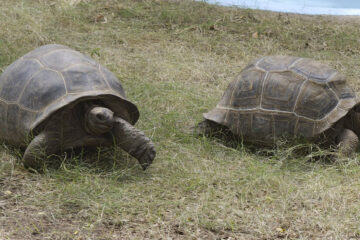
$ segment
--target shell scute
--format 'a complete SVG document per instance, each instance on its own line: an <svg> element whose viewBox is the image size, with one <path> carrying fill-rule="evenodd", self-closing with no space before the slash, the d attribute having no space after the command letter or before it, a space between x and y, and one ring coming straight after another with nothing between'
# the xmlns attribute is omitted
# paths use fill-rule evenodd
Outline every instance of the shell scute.
<svg viewBox="0 0 360 240"><path fill-rule="evenodd" d="M9 104L7 108L6 122L7 130L7 134L11 136L12 139L11 140L15 142L16 142L21 138L18 133L19 131L18 125L20 114L19 116L20 107L16 104Z"/></svg>
<svg viewBox="0 0 360 240"><path fill-rule="evenodd" d="M230 98L223 102L220 102L221 105L226 106L230 106L233 108L242 108L246 109L259 107L260 103L260 97L262 88L262 84L264 80L265 74L264 72L253 70L247 70L249 71L242 72L235 81L235 84L230 86L227 90L226 93Z"/></svg>
<svg viewBox="0 0 360 240"><path fill-rule="evenodd" d="M288 69L298 58L289 56L271 56L269 57L265 57L260 59L257 64L258 67L265 70L266 71L272 72L273 71L283 71Z"/></svg>
<svg viewBox="0 0 360 240"><path fill-rule="evenodd" d="M314 130L316 122L307 120L305 119L299 119L296 125L295 131L295 135L296 134L300 136L310 138L314 137Z"/></svg>
<svg viewBox="0 0 360 240"><path fill-rule="evenodd" d="M23 106L38 111L42 109L51 103L55 101L66 94L66 92L63 79L59 73L51 70L45 69L34 76L29 82L25 90L20 99L19 103Z"/></svg>
<svg viewBox="0 0 360 240"><path fill-rule="evenodd" d="M348 111L356 105L358 104L357 99L355 98L347 98L345 99L341 99L341 105L338 106L338 109L342 109L343 110Z"/></svg>
<svg viewBox="0 0 360 240"><path fill-rule="evenodd" d="M277 137L285 137L289 135L293 135L295 131L295 124L296 126L297 119L294 115L284 114L275 114L273 115L274 123L274 136Z"/></svg>
<svg viewBox="0 0 360 240"><path fill-rule="evenodd" d="M6 102L0 101L0 126L3 126L1 127L0 128L0 135L3 136L7 135L7 106L8 106Z"/></svg>
<svg viewBox="0 0 360 240"><path fill-rule="evenodd" d="M240 136L244 136L249 135L250 131L251 133L252 125L252 114L246 114L238 113L238 120L236 123L234 120L233 124L236 126L237 130L237 134L236 135Z"/></svg>
<svg viewBox="0 0 360 240"><path fill-rule="evenodd" d="M319 84L326 83L331 76L337 73L335 72L338 72L334 69L330 68L326 65L316 61L310 59L306 59L304 58L297 61L295 65L291 67L292 70L302 75L307 77L310 80L315 82Z"/></svg>
<svg viewBox="0 0 360 240"><path fill-rule="evenodd" d="M355 98L356 96L354 92L346 83L345 78L344 76L340 74L336 74L336 76L328 83L330 87L331 87L338 97L340 99L344 99Z"/></svg>
<svg viewBox="0 0 360 240"><path fill-rule="evenodd" d="M67 92L70 93L83 92L90 91L97 87L100 89L104 89L106 88L106 84L104 80L99 72L96 68L86 65L75 65L71 67L70 67L65 71L61 73L63 74L66 84Z"/></svg>
<svg viewBox="0 0 360 240"><path fill-rule="evenodd" d="M260 113L254 113L252 117L252 122L251 135L253 136L254 140L255 141L264 140L269 142L273 141L274 123L272 114Z"/></svg>
<svg viewBox="0 0 360 240"><path fill-rule="evenodd" d="M74 65L81 64L85 64L93 66L97 65L96 64L96 62L87 58L85 58L79 54L78 55L75 51L68 49L57 49L59 50L51 51L51 52L40 57L39 56L40 61L50 68L58 71L62 71L65 69Z"/></svg>
<svg viewBox="0 0 360 240"><path fill-rule="evenodd" d="M338 103L338 99L334 93L330 88L326 86L322 86L309 81L305 83L302 91L301 91L295 111L298 115L306 117L311 119L318 120L322 119L332 111L336 107Z"/></svg>
<svg viewBox="0 0 360 240"><path fill-rule="evenodd" d="M286 71L284 72L277 72L269 73L268 77L265 83L263 93L262 107L266 109L277 110L292 112L295 105L301 87L303 83L306 79L290 71Z"/></svg>
<svg viewBox="0 0 360 240"><path fill-rule="evenodd" d="M241 112L229 110L226 114L226 117L224 121L227 122L226 125L230 126L230 129L235 135L240 136L244 136L248 135L251 129L252 115L250 114L242 114Z"/></svg>
<svg viewBox="0 0 360 240"><path fill-rule="evenodd" d="M315 122L314 126L314 130L312 131L314 131L313 135L315 136L319 135L327 130L330 127L328 127L330 123L326 121L317 121L319 122Z"/></svg>
<svg viewBox="0 0 360 240"><path fill-rule="evenodd" d="M339 108L338 106L337 108L330 112L329 113L327 117L327 122L325 123L329 124L333 124L334 123L336 119L340 119L342 116L347 115L345 114L349 111ZM323 122L325 121L321 121L319 122Z"/></svg>
<svg viewBox="0 0 360 240"><path fill-rule="evenodd" d="M125 92L121 84L115 79L117 79L115 75L111 72L105 68L104 67L100 67L100 69L108 83L110 87L116 91L120 92L125 98Z"/></svg>
<svg viewBox="0 0 360 240"><path fill-rule="evenodd" d="M36 116L36 114L35 112L31 112L23 109L19 109L19 114L20 120L18 124L18 129L26 129L25 133L31 130L30 128L30 124L28 123L32 123L34 120ZM26 139L27 136L25 135L20 135L20 140L22 139ZM23 134L25 132L23 131L17 131L21 134Z"/></svg>
<svg viewBox="0 0 360 240"><path fill-rule="evenodd" d="M39 72L42 68L41 64L37 61L32 59L26 59L22 60L16 64L11 65L6 69L1 77L0 82L0 98L1 98L7 101L16 101L28 82L31 76Z"/></svg>

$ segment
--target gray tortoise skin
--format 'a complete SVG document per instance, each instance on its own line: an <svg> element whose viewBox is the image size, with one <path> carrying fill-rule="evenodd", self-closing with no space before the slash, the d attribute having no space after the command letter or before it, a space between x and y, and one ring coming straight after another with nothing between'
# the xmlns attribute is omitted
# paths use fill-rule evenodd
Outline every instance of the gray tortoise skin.
<svg viewBox="0 0 360 240"><path fill-rule="evenodd" d="M202 133L207 133L224 127L247 142L263 144L272 144L281 137L300 136L313 140L325 137L326 141L332 144L343 145L344 152L351 152L355 150L360 132L358 128L359 124L357 107L358 101L354 92L346 83L345 77L326 65L310 59L288 56L267 56L254 61L244 68L234 81L230 83L218 105L212 110L204 115L205 120L198 125Z"/></svg>
<svg viewBox="0 0 360 240"><path fill-rule="evenodd" d="M139 117L139 111L135 105L126 99L124 89L114 74L94 60L68 47L56 44L42 46L28 53L7 67L0 77L0 139L19 147L33 146L25 151L24 160L25 167L39 168L42 162L41 158L70 148L83 146L112 145L114 139L119 142L122 148L138 159L144 169L151 163L155 156L155 150L151 140L145 137L143 133L131 126L136 123ZM91 132L86 124L94 106L98 107L95 111L97 116L104 115L107 123L101 122L104 130ZM38 156L34 155L41 148L45 148L45 154ZM38 138L36 137L46 130L48 134ZM106 111L105 115L101 111Z"/></svg>

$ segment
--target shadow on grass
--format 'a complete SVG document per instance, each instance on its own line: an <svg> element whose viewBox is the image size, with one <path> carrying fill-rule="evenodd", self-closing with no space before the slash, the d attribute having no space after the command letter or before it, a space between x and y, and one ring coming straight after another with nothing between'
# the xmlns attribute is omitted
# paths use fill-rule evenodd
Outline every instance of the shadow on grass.
<svg viewBox="0 0 360 240"><path fill-rule="evenodd" d="M143 172L137 160L128 155L118 147L100 147L98 148L81 148L68 151L60 155L53 155L44 160L44 165L38 172L34 171L29 171L29 173L39 174L45 176L65 179L70 181L79 177L79 175L91 175L102 178L108 178L117 181L137 181L148 177L148 171ZM0 149L7 154L14 157L14 161L10 162L5 159L1 167L5 172L22 165L22 160L23 150L6 144L1 144Z"/></svg>
<svg viewBox="0 0 360 240"><path fill-rule="evenodd" d="M342 156L334 146L325 145L324 143L317 144L308 140L299 138L290 140L288 139L281 139L270 145L262 145L246 142L240 137L234 135L228 131L222 131L215 134L205 136L211 141L212 141L239 152L239 154L247 154L251 156L251 159L277 167L282 170L286 170L292 172L297 172L301 171L305 172L312 171L316 168L335 168L342 169L346 165L359 165L359 160L356 154L350 157Z"/></svg>
<svg viewBox="0 0 360 240"><path fill-rule="evenodd" d="M65 153L55 161L51 161L51 163L47 163L47 168L45 172L47 175L54 176L59 176L77 174L85 174L96 175L102 178L110 178L117 181L139 180L147 176L141 168L137 160L128 155L116 146L111 148L91 148L93 149L86 148L76 149Z"/></svg>

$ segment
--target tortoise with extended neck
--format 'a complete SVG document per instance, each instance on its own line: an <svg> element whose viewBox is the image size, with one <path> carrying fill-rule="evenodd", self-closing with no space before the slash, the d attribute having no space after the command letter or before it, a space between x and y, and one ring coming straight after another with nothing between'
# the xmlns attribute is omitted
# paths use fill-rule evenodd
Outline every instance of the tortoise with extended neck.
<svg viewBox="0 0 360 240"><path fill-rule="evenodd" d="M107 69L99 64L94 60L78 52L62 45L51 44L40 47L28 53L7 67L0 77L0 138L11 144L22 147L27 146L23 159L25 167L40 169L45 156L59 153L65 150L84 146L89 147L112 145L114 142L131 155L137 158L144 170L151 164L156 154L153 143L143 133L132 126L139 119L139 113L137 107L126 99L124 91L118 79Z"/></svg>
<svg viewBox="0 0 360 240"><path fill-rule="evenodd" d="M236 136L241 137L244 142L263 144L273 144L278 138L285 137L301 136L315 141L322 140L329 144L338 146L342 152L348 155L356 150L359 141L360 131L360 111L354 91L347 85L344 77L335 70L325 65L310 59L286 56L269 56L255 60L246 67L241 72L228 87L217 107L204 115L205 120L198 125L198 129L201 133L208 134L224 131L229 131Z"/></svg>

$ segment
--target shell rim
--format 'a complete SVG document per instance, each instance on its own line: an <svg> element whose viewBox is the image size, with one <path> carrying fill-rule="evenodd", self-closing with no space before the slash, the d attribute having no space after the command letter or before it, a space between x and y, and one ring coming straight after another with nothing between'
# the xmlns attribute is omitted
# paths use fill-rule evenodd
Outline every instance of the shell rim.
<svg viewBox="0 0 360 240"><path fill-rule="evenodd" d="M44 110L38 113L41 113L32 124L29 131L37 131L39 127L43 125L53 114L66 108L67 106L91 99L97 99L101 98L105 99L109 99L109 97L114 97L119 102L111 102L113 103L117 103L117 105L125 105L125 109L127 110L127 114L130 118L123 118L127 121L133 125L138 121L140 115L137 106L133 103L120 95L115 93L114 91L96 91L92 92L85 92L81 94L76 94L77 96L67 101L69 99L69 95L67 95L62 99L65 100L60 103L56 101L53 103L47 106L47 108L54 107L52 106L58 105L49 111ZM124 116L124 113L120 112L115 109L111 108L112 111L122 117Z"/></svg>

